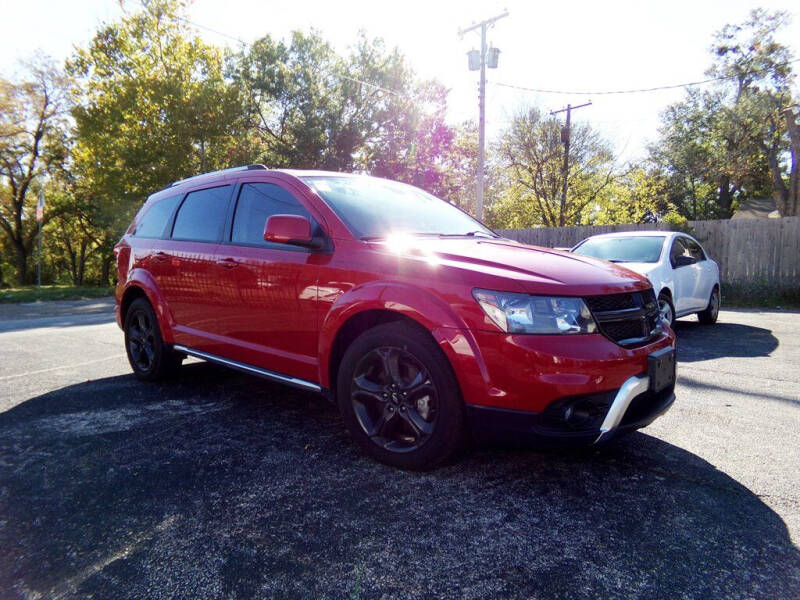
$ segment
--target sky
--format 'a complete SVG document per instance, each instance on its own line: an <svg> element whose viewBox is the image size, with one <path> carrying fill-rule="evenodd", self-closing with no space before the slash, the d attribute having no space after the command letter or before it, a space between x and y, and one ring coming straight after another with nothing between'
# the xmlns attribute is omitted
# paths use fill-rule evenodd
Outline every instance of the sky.
<svg viewBox="0 0 800 600"><path fill-rule="evenodd" d="M779 38L800 58L800 6L788 0L749 2L740 0L600 1L545 2L538 0L427 1L295 0L291 2L268 0L195 0L188 8L188 19L205 28L197 29L206 42L237 47L239 43L210 29L248 42L267 34L284 39L292 30L317 28L339 50L346 51L360 29L399 48L419 77L439 79L449 90L449 120L454 123L478 117L478 73L467 70L467 50L479 47L479 34L458 35L458 29L508 10L509 14L489 31L488 42L501 50L499 68L487 71L487 132L495 137L515 112L533 104L547 111L591 101L592 105L573 112L573 122L589 122L612 143L621 161L638 159L656 138L660 111L684 96L684 89L621 95L600 95L599 91L637 89L702 80L710 61L709 49L713 33L727 23L742 22L754 7L789 10L794 20ZM7 24L0 39L0 74L9 77L18 69L18 62L39 50L63 61L76 46L86 45L100 23L120 18L122 11L117 0L0 0L0 12ZM593 93L543 94L496 86L495 82L547 90L584 91Z"/></svg>

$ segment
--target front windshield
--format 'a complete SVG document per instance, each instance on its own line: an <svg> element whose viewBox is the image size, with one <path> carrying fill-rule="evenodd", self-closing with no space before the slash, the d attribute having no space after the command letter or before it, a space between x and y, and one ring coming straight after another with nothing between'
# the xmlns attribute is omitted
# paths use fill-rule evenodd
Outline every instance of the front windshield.
<svg viewBox="0 0 800 600"><path fill-rule="evenodd" d="M497 237L494 233L454 206L416 187L373 177L308 176L300 178L319 194L331 208L345 223L355 236L361 239L378 239L397 234L458 236L463 235Z"/></svg>
<svg viewBox="0 0 800 600"><path fill-rule="evenodd" d="M630 237L601 237L589 238L574 249L575 253L607 260L614 262L642 262L653 263L658 262L665 237L661 236L634 236Z"/></svg>

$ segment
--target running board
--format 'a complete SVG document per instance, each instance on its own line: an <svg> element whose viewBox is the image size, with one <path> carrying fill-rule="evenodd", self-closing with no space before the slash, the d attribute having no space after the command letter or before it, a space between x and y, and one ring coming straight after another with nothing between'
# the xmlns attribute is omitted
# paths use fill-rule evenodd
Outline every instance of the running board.
<svg viewBox="0 0 800 600"><path fill-rule="evenodd" d="M180 345L173 345L174 350L199 358L237 370L296 387L317 392L322 392L321 386L311 382L281 374L236 361L224 358Z"/></svg>

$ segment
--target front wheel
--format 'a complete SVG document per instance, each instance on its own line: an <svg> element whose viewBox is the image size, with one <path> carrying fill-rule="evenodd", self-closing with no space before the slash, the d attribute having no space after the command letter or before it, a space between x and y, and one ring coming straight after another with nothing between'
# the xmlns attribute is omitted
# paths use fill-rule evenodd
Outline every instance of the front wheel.
<svg viewBox="0 0 800 600"><path fill-rule="evenodd" d="M674 330L676 317L675 316L675 309L669 294L662 292L658 298L659 311L662 319L669 324L670 328Z"/></svg>
<svg viewBox="0 0 800 600"><path fill-rule="evenodd" d="M139 379L145 381L156 381L167 378L176 372L181 363L183 356L176 353L163 342L158 321L155 312L149 302L143 298L138 298L132 302L126 313L124 324L125 343L128 359L135 376Z"/></svg>
<svg viewBox="0 0 800 600"><path fill-rule="evenodd" d="M426 332L406 323L393 322L370 329L357 338L346 351L339 368L337 384L337 397L341 415L353 438L364 451L378 461L400 468L416 470L436 467L451 458L462 446L466 438L466 428L464 410L457 382L446 357Z"/></svg>
<svg viewBox="0 0 800 600"><path fill-rule="evenodd" d="M708 325L716 323L721 305L721 297L719 288L715 286L712 292L706 309L697 313L700 323L703 324Z"/></svg>

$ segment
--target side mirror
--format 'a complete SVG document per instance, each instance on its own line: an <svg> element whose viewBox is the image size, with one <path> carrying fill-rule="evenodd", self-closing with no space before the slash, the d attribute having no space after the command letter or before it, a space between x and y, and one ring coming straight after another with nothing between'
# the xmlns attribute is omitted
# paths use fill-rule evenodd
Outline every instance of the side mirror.
<svg viewBox="0 0 800 600"><path fill-rule="evenodd" d="M684 255L680 255L675 258L672 265L676 268L692 265L698 261L693 257Z"/></svg>
<svg viewBox="0 0 800 600"><path fill-rule="evenodd" d="M319 240L313 237L311 231L311 223L306 217L295 215L273 215L268 218L265 225L264 234L264 240L270 242L295 245L313 248L320 247Z"/></svg>

